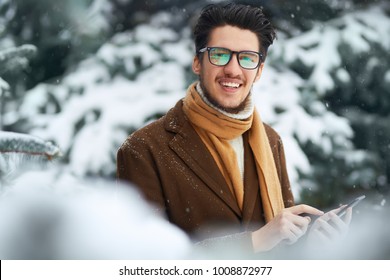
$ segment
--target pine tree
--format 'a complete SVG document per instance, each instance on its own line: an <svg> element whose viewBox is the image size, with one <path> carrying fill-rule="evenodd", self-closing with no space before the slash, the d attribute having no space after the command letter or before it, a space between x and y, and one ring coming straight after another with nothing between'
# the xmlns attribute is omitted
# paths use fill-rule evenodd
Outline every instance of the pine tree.
<svg viewBox="0 0 390 280"><path fill-rule="evenodd" d="M0 51L0 63L2 67L0 70L0 156L0 186L9 185L18 175L24 171L41 166L45 163L60 155L59 148L50 143L29 135L18 133L2 131L4 116L8 109L8 103L13 102L15 98L12 94L12 88L1 76L10 74L14 74L19 72L27 67L30 59L36 52L35 46L31 45L22 45L24 46L8 48Z"/></svg>
<svg viewBox="0 0 390 280"><path fill-rule="evenodd" d="M386 113L388 78L386 66L388 48L378 42L378 37L387 40L388 15L377 10L387 10L385 1L317 1L300 0L293 3L282 1L248 1L239 2L264 6L278 29L279 38L272 47L267 62L267 68L255 92L260 92L258 104L267 106L262 111L265 120L278 129L292 153L288 160L293 168L289 171L295 184L294 189L304 189L303 198L318 206L338 203L342 197L356 191L369 190L374 186L386 188L388 174ZM9 126L19 131L29 132L54 141L64 150L64 163L69 163L78 175L97 174L112 177L115 171L115 151L129 133L161 115L184 93L186 85L193 79L190 66L193 53L188 22L195 12L208 1L123 1L102 1L79 4L91 8L78 11L96 11L98 27L106 27L106 34L116 34L86 59L75 62L65 58L60 61L69 63L64 73L53 80L43 81L29 91L19 110L14 107L17 117ZM368 115L357 113L355 102L368 103L375 99L376 108L383 106L381 113ZM377 100L366 93L384 91ZM376 63L367 53L371 50L381 63ZM367 134L367 127L379 126L376 132ZM99 37L93 30L86 27L86 33ZM359 63L374 71L366 73ZM151 14L165 8L165 13ZM366 42L370 49L360 49ZM83 52L84 43L80 43L79 51ZM90 53L92 48L85 47L85 53ZM289 106L286 101L287 97L293 100ZM363 79L372 85L361 84ZM267 72L274 76L266 79ZM44 44L52 41L50 37ZM356 87L360 93L355 95ZM78 40L82 37L72 36Z"/></svg>
<svg viewBox="0 0 390 280"><path fill-rule="evenodd" d="M388 5L379 5L360 11L356 11L325 23L317 24L310 30L284 42L279 54L285 62L289 64L292 69L307 81L302 90L305 99L303 105L308 112L314 115L317 100L326 105L328 111L335 113L349 122L352 130L348 141L338 139L338 134L330 137L329 148L324 150L325 145L319 146L311 142L301 141L301 144L313 167L312 171L306 184L312 188L307 187L303 195L304 199L316 205L325 205L334 204L349 193L362 191L367 192L376 188L384 190L389 189L389 128L385 121L388 117L388 109L390 101L388 86L389 45L390 19L384 10L389 9ZM334 128L336 124L329 122L329 129ZM324 140L330 135L323 135ZM302 173L302 179L307 176Z"/></svg>
<svg viewBox="0 0 390 280"><path fill-rule="evenodd" d="M36 54L36 50L35 46L31 45L23 45L19 47L11 47L0 51L0 63L2 66L0 70L0 130L4 129L3 128L3 119L7 109L6 106L7 102L12 102L20 98L14 94L16 92L15 87L12 89L7 82L4 81L1 77L14 75L20 72L28 67L29 60Z"/></svg>
<svg viewBox="0 0 390 280"><path fill-rule="evenodd" d="M43 83L29 91L27 97L20 106L20 121L29 125L29 132L55 142L64 152L63 160L71 165L72 171L79 176L94 175L113 177L115 173L116 150L127 135L147 122L162 115L181 98L190 79L190 67L192 52L187 28L180 33L176 32L169 27L170 15L166 13L161 13L152 18L150 24L137 26L133 31L118 33L98 50L96 55L82 61L57 84ZM61 133L57 130L61 126Z"/></svg>
<svg viewBox="0 0 390 280"><path fill-rule="evenodd" d="M64 74L68 67L86 57L97 49L112 33L113 29L110 25L110 15L112 11L111 0L76 0L62 1L40 0L29 1L19 0L1 0L0 5L0 41L5 36L12 44L7 47L32 44L39 50L31 64L31 69L35 70L26 69L25 74L19 73L19 77L23 77L26 88L30 88L43 81L55 79Z"/></svg>

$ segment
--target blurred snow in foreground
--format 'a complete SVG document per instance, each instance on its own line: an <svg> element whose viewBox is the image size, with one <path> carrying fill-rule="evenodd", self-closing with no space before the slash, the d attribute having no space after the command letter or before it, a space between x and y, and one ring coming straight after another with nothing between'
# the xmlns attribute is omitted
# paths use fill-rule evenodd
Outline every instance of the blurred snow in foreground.
<svg viewBox="0 0 390 280"><path fill-rule="evenodd" d="M60 177L57 171L53 170L49 172L27 172L17 180L14 185L2 190L0 198L0 259L177 259L184 258L189 251L191 245L186 235L180 230L152 212L139 194L132 187L101 180L76 180L68 175Z"/></svg>
<svg viewBox="0 0 390 280"><path fill-rule="evenodd" d="M72 259L76 260L87 259L93 260L102 259L268 259L390 259L390 227L385 223L390 209L384 201L379 207L377 202L367 199L355 208L349 232L343 239L327 243L320 241L308 245L305 236L294 246L282 245L269 252L254 255L242 249L239 242L235 242L234 238L223 238L216 242L203 246L194 245L185 233L156 214L139 193L131 186L99 179L77 179L62 170L52 168L45 171L26 172L15 180L14 184L2 188L0 192L0 259Z"/></svg>

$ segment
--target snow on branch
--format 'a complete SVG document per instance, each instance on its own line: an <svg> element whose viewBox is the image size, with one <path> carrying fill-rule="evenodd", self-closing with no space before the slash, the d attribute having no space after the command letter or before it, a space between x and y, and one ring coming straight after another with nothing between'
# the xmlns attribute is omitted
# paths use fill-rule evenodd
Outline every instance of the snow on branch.
<svg viewBox="0 0 390 280"><path fill-rule="evenodd" d="M0 98L1 102L5 102L2 99L3 96L6 96L6 94L10 89L10 87L8 83L0 77ZM0 107L0 118L2 114L2 107ZM1 122L1 118L0 120L0 130L2 126Z"/></svg>
<svg viewBox="0 0 390 280"><path fill-rule="evenodd" d="M0 178L4 184L16 177L16 175L28 169L33 169L46 163L61 155L60 149L50 142L45 141L37 137L25 134L0 131Z"/></svg>
<svg viewBox="0 0 390 280"><path fill-rule="evenodd" d="M321 96L335 87L335 83L333 79L332 74L335 69L339 69L339 75L342 75L343 79L348 81L350 77L343 67L342 63L343 61L339 51L342 46L348 46L352 55L367 55L370 51L373 45L377 44L382 46L385 51L390 49L389 39L387 40L390 29L390 18L387 12L376 6L366 10L352 13L325 23L319 22L309 31L293 38L290 38L281 44L276 49L280 56L283 56L283 60L292 65L298 62L302 64L308 69L312 69L308 79L309 82Z"/></svg>
<svg viewBox="0 0 390 280"><path fill-rule="evenodd" d="M0 63L2 66L0 69L0 75L4 74L4 73L17 71L23 69L27 67L29 59L30 59L37 53L37 49L34 45L26 44L21 46L8 48L0 51Z"/></svg>
<svg viewBox="0 0 390 280"><path fill-rule="evenodd" d="M0 96L2 92L8 90L9 90L10 86L9 88L9 84L0 77Z"/></svg>
<svg viewBox="0 0 390 280"><path fill-rule="evenodd" d="M9 153L22 153L34 156L34 155L43 156L50 160L59 156L60 152L59 148L50 142L45 141L40 138L33 136L20 133L0 131L0 154Z"/></svg>

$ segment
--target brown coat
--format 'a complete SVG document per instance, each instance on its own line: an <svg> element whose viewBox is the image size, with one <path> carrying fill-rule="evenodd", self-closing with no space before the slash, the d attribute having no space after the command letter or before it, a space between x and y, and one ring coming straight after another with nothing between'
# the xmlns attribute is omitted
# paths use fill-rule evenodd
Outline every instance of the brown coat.
<svg viewBox="0 0 390 280"><path fill-rule="evenodd" d="M217 229L224 229L223 234L242 232L253 230L264 224L260 195L254 160L244 133L245 152L244 207L241 213L236 201L211 155L189 122L182 109L181 99L165 116L130 135L118 150L117 159L117 174L118 178L132 183L139 187L149 201L153 202L166 216L172 222L188 233L194 236L200 229L208 238L222 234ZM287 174L282 143L278 134L270 126L265 125L266 130L274 157L282 189L284 203L286 207L293 206L293 199Z"/></svg>

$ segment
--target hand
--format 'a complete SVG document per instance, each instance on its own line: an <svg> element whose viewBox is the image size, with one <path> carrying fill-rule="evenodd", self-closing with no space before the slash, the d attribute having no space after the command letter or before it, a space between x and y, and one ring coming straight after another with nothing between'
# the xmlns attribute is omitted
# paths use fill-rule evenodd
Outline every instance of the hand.
<svg viewBox="0 0 390 280"><path fill-rule="evenodd" d="M283 211L275 217L263 227L252 233L252 241L255 252L267 251L270 250L283 241L288 244L292 244L305 234L311 221L311 218L307 216L300 216L301 214L318 215L323 215L323 212L313 207L302 204L292 207L283 209Z"/></svg>
<svg viewBox="0 0 390 280"><path fill-rule="evenodd" d="M308 241L310 245L320 245L322 244L327 245L332 242L340 240L347 234L352 217L352 208L348 208L346 214L343 218L338 217L337 213L342 210L344 206L338 208L330 211L325 214L316 220L313 224L309 232Z"/></svg>

